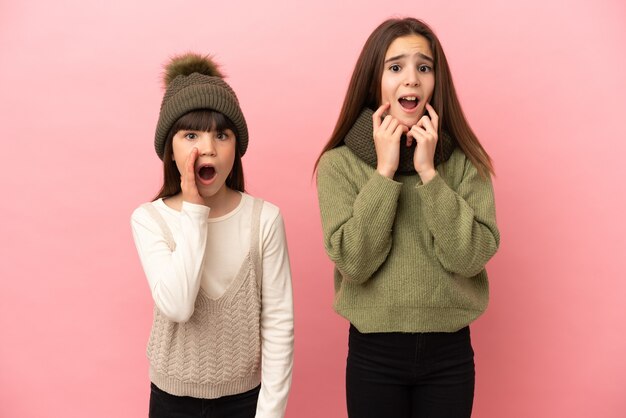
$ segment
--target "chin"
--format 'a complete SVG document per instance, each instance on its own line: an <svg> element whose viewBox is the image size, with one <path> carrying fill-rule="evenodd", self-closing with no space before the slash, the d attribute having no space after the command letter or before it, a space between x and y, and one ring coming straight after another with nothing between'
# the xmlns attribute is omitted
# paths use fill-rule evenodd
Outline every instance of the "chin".
<svg viewBox="0 0 626 418"><path fill-rule="evenodd" d="M214 196L217 192L218 190L206 188L207 189L199 189L198 191L201 197L206 198L210 198Z"/></svg>
<svg viewBox="0 0 626 418"><path fill-rule="evenodd" d="M402 120L401 119L401 123L407 127L409 129L410 129L418 122L421 117L420 115L420 117L416 117L408 119Z"/></svg>
<svg viewBox="0 0 626 418"><path fill-rule="evenodd" d="M398 117L392 114L400 123L410 129L411 128L418 122L425 112L421 111L415 116L410 116L405 114L400 117Z"/></svg>

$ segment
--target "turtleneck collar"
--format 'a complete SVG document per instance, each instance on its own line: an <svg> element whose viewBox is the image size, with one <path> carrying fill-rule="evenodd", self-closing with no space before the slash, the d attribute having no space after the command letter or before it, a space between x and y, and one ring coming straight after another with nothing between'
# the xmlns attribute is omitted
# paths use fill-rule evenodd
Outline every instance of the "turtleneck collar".
<svg viewBox="0 0 626 418"><path fill-rule="evenodd" d="M344 139L346 146L358 157L372 167L376 168L377 164L377 157L373 137L373 127L372 123L373 109L365 108L361 113L352 127ZM453 151L456 146L455 141L444 131L440 132L434 158L435 167L449 159ZM413 162L413 157L416 144L414 143L409 147L401 145L400 150L400 159L397 173L401 174L410 175L416 173ZM404 140L400 142L403 144Z"/></svg>

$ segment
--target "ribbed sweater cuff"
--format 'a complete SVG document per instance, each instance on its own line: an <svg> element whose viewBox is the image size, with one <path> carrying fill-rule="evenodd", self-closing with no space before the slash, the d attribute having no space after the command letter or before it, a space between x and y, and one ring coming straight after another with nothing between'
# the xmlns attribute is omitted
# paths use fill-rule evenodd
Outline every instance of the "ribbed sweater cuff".
<svg viewBox="0 0 626 418"><path fill-rule="evenodd" d="M381 233L388 233L391 229L395 218L398 201L401 191L402 183L386 177L375 171L370 179L364 186L357 197L354 204L354 209L355 215L359 216L366 220L370 227L370 231L379 227Z"/></svg>
<svg viewBox="0 0 626 418"><path fill-rule="evenodd" d="M415 188L423 199L436 193L444 187L448 187L441 176L437 173L427 184L423 184L421 180L416 184Z"/></svg>
<svg viewBox="0 0 626 418"><path fill-rule="evenodd" d="M426 219L431 227L435 227L439 229L449 227L447 224L439 224L438 217L432 215L446 213L451 209L450 202L454 202L454 196L449 194L455 194L448 186L441 176L438 174L426 184L417 185L415 188L425 209Z"/></svg>
<svg viewBox="0 0 626 418"><path fill-rule="evenodd" d="M257 387L261 382L261 374L259 369L255 374L240 379L228 382L213 384L208 383L204 384L184 381L179 380L174 377L165 375L156 371L152 366L150 369L150 381L162 390L170 394L178 396L189 396L206 399L213 399L225 396L243 393Z"/></svg>
<svg viewBox="0 0 626 418"><path fill-rule="evenodd" d="M361 191L361 193L369 196L368 202L371 201L387 206L376 208L380 211L391 210L395 213L395 209L397 205L397 200L400 194L402 187L402 183L396 181L382 175L375 170L371 178L365 185Z"/></svg>

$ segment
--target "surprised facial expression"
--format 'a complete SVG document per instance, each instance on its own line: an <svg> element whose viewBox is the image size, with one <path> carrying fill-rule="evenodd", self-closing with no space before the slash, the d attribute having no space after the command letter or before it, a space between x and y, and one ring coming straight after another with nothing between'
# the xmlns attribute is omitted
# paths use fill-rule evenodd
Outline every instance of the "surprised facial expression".
<svg viewBox="0 0 626 418"><path fill-rule="evenodd" d="M209 199L224 190L226 181L232 169L236 151L236 141L235 134L229 128L223 131L210 131L180 130L174 135L172 144L173 158L182 177L186 173L188 159L194 147L198 149L198 155L193 166L196 185L201 196Z"/></svg>
<svg viewBox="0 0 626 418"><path fill-rule="evenodd" d="M410 129L425 114L425 106L432 97L435 85L434 62L430 42L422 35L407 35L395 39L391 44L385 54L383 75L381 81L381 96L382 102L378 104L390 103L388 113Z"/></svg>

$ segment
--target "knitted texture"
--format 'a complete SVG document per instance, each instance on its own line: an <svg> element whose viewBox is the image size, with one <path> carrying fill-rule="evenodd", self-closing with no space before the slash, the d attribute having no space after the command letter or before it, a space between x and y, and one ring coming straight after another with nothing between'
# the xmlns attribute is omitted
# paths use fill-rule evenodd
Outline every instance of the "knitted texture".
<svg viewBox="0 0 626 418"><path fill-rule="evenodd" d="M335 310L363 332L453 332L467 325L484 312L488 302L488 280L484 266L497 250L499 243L499 234L496 223L493 191L490 179L482 179L469 159L457 148L441 166L438 175L424 186L418 175L398 175L392 180L378 174L374 168L359 158L346 146L340 146L325 153L320 160L317 173L318 193L326 253L335 264ZM372 141L369 135L362 141Z"/></svg>
<svg viewBox="0 0 626 418"><path fill-rule="evenodd" d="M365 108L362 112L353 126L344 139L345 144L362 160L376 169L377 161L377 157L373 137L373 130L372 117L374 112L370 108ZM434 157L435 167L448 160L456 146L455 142L447 133L442 131L439 135ZM415 140L410 147L405 146L404 135L401 141L399 163L397 172L404 174L412 174L416 173L413 160L416 144Z"/></svg>
<svg viewBox="0 0 626 418"><path fill-rule="evenodd" d="M248 144L248 131L246 121L240 108L238 100L233 90L221 77L204 75L199 73L193 73L189 75L180 75L176 77L168 84L161 106L155 136L155 150L159 158L163 159L166 138L169 131L175 122L182 116L194 110L208 109L220 112L230 119L236 127L237 144L241 157L245 154Z"/></svg>
<svg viewBox="0 0 626 418"><path fill-rule="evenodd" d="M147 352L150 363L150 379L160 388L173 395L203 398L213 398L245 392L260 384L261 352L260 329L261 301L260 288L262 269L259 251L259 230L262 201L256 198L254 204L250 249L236 277L222 297L212 300L200 289L191 318L185 323L172 322L155 307L153 325L148 345ZM170 249L175 245L170 242Z"/></svg>

